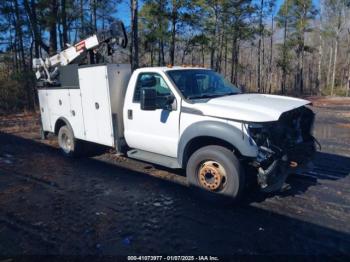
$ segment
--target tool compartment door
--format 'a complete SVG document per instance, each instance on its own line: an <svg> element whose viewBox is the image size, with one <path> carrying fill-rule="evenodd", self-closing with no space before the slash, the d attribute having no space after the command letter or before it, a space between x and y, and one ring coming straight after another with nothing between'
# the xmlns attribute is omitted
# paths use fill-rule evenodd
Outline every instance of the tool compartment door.
<svg viewBox="0 0 350 262"><path fill-rule="evenodd" d="M81 97L84 121L85 133L85 140L109 146L114 146L114 140L112 118L109 90L107 72L106 66L95 66L89 67L79 68L78 72L79 76L79 81L81 92Z"/></svg>
<svg viewBox="0 0 350 262"><path fill-rule="evenodd" d="M74 131L74 137L80 139L85 140L85 134L83 114L82 104L81 97L81 93L80 89L69 89L70 114L72 116L68 119Z"/></svg>
<svg viewBox="0 0 350 262"><path fill-rule="evenodd" d="M38 96L39 100L41 117L42 125L44 131L53 131L52 126L51 128L50 115L48 103L48 99L47 97L48 95L46 89L38 89Z"/></svg>

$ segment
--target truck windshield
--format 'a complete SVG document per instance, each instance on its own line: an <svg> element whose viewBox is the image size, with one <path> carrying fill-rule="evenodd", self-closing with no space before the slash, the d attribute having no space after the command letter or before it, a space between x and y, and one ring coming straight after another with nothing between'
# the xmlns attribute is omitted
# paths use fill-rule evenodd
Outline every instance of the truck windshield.
<svg viewBox="0 0 350 262"><path fill-rule="evenodd" d="M167 73L182 93L186 99L213 98L217 97L237 94L242 92L238 88L233 85L228 81L221 75L215 72L210 70L200 69L187 69L183 70L169 70Z"/></svg>

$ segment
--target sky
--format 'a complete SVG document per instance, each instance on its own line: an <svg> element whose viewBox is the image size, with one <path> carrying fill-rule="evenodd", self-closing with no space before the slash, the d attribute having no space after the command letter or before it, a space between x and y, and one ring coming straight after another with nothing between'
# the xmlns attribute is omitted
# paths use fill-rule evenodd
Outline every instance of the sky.
<svg viewBox="0 0 350 262"><path fill-rule="evenodd" d="M116 17L121 20L122 20L126 27L127 25L127 28L130 24L130 0L124 0L117 6L117 10Z"/></svg>

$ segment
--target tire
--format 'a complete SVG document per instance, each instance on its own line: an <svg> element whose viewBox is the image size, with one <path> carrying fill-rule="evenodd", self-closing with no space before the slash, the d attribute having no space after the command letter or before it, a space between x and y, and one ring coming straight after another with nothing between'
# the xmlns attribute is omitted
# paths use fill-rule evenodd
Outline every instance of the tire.
<svg viewBox="0 0 350 262"><path fill-rule="evenodd" d="M219 198L225 198L231 201L230 202L238 200L242 193L245 186L245 180L244 171L239 161L232 151L222 146L210 145L212 146L206 146L199 149L192 154L187 163L186 170L188 184L196 189L200 189L201 194L209 196L211 200L216 200Z"/></svg>
<svg viewBox="0 0 350 262"><path fill-rule="evenodd" d="M61 149L62 153L66 156L71 157L75 157L79 156L78 151L79 147L79 143L75 138L72 130L66 124L59 129L58 136L58 143Z"/></svg>

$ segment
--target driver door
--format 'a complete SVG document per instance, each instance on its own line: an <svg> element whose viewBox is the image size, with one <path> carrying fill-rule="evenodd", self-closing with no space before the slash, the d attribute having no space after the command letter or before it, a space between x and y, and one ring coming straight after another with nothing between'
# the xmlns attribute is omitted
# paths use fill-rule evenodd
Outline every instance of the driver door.
<svg viewBox="0 0 350 262"><path fill-rule="evenodd" d="M180 108L178 105L175 110L168 110L161 108L151 111L141 110L140 101L141 88L154 88L157 93L157 104L159 107L163 107L166 96L173 95L173 93L164 79L160 74L153 72L148 73L140 73L136 82L136 85L133 96L133 102L128 105L127 112L127 117L125 120L125 137L129 147L172 157L177 157L177 150L179 135L179 126ZM156 80L154 81L147 81L151 78ZM175 97L174 103L178 104Z"/></svg>

